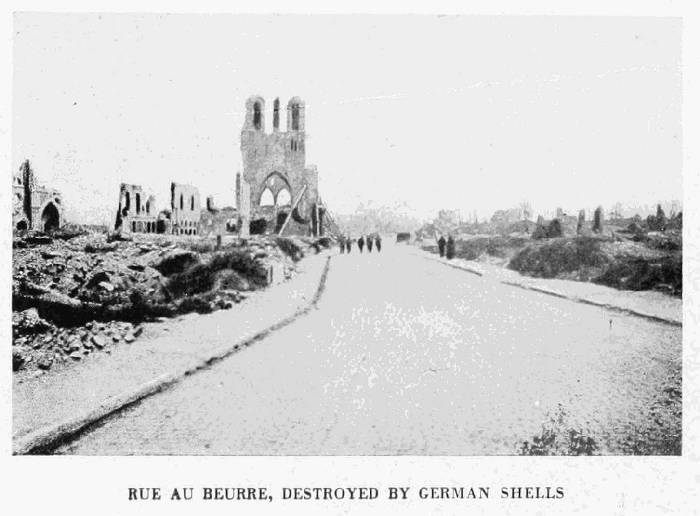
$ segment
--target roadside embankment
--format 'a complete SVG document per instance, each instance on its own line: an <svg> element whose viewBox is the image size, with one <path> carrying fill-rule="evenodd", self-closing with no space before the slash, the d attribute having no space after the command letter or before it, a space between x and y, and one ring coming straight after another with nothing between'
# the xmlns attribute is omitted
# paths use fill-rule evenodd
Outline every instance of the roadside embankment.
<svg viewBox="0 0 700 516"><path fill-rule="evenodd" d="M257 237L246 240L231 239L218 246L215 241L196 237L177 237L162 235L136 235L127 239L111 238L105 233L70 235L27 235L15 239L13 244L13 370L22 377L42 374L58 365L67 367L95 352L108 352L117 345L131 343L141 335L143 323L193 312L205 313L232 308L254 292L290 278L296 273L300 260L330 245L328 239Z"/></svg>
<svg viewBox="0 0 700 516"><path fill-rule="evenodd" d="M497 281L504 284L595 306L677 326L682 326L682 299L657 291L632 291L620 290L596 283L554 278L539 278L522 275L511 269L485 261L467 260L460 258L447 260L432 253L422 252L424 257L482 277L487 281Z"/></svg>
<svg viewBox="0 0 700 516"><path fill-rule="evenodd" d="M534 239L525 234L464 236L455 242L455 257L469 261L502 266L528 276L546 279L556 279L595 283L626 291L657 291L678 297L682 297L682 237L677 230L639 234L624 230L598 235ZM422 249L435 254L439 252L436 244L430 241L421 242Z"/></svg>
<svg viewBox="0 0 700 516"><path fill-rule="evenodd" d="M20 381L16 374L13 384L13 454L46 453L53 445L74 435L89 425L143 398L159 391L201 369L264 338L272 332L289 324L313 308L323 290L330 263L330 254L323 252L298 262L295 275L273 288L250 292L246 301L232 310L221 310L206 314L184 314L171 319L142 323L143 332L140 338L127 346L114 346L109 353L96 353L85 357L78 367L56 369L47 374Z"/></svg>

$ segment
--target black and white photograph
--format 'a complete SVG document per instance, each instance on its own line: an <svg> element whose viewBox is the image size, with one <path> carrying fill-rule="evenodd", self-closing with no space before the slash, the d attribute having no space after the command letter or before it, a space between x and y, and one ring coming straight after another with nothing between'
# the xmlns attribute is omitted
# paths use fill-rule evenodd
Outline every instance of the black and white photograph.
<svg viewBox="0 0 700 516"><path fill-rule="evenodd" d="M680 22L666 19L313 16L233 16L19 13L15 19L13 226L13 383L14 439L19 453L324 455L679 454L681 450L682 247ZM492 50L486 55L464 55L479 42Z"/></svg>
<svg viewBox="0 0 700 516"><path fill-rule="evenodd" d="M244 457L518 458L521 465L564 456L581 463L630 456L680 458L687 452L683 421L689 401L684 394L684 281L684 186L683 19L672 16L537 15L125 12L53 12L27 9L12 13L11 150L5 197L11 216L11 299L11 456L125 457ZM521 498L518 491L466 489L424 491L429 498ZM552 483L531 498L561 499L572 490Z"/></svg>

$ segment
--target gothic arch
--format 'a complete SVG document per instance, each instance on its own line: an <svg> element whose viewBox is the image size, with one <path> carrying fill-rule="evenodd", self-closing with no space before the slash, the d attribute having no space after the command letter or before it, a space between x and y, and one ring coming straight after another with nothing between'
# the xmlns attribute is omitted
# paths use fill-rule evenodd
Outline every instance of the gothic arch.
<svg viewBox="0 0 700 516"><path fill-rule="evenodd" d="M43 205L40 211L41 223L40 229L46 232L54 230L59 228L61 224L61 216L58 208L53 201L49 201Z"/></svg>
<svg viewBox="0 0 700 516"><path fill-rule="evenodd" d="M290 191L286 188L282 188L277 194L275 201L275 205L280 206L289 206L292 202L291 195Z"/></svg>
<svg viewBox="0 0 700 516"><path fill-rule="evenodd" d="M262 102L256 101L253 105L253 125L256 130L260 130L262 127L262 109L263 111Z"/></svg>
<svg viewBox="0 0 700 516"><path fill-rule="evenodd" d="M261 194L259 204L261 206L272 206L275 204L274 195L270 189L266 187Z"/></svg>
<svg viewBox="0 0 700 516"><path fill-rule="evenodd" d="M266 176L259 188L261 192L259 205L261 205L262 198L262 194L267 188L271 191L273 200L272 204L274 205L277 200L278 195L281 191L286 189L289 193L290 197L292 197L293 193L291 186L287 178L282 173L274 171Z"/></svg>
<svg viewBox="0 0 700 516"><path fill-rule="evenodd" d="M304 131L304 115L305 103L300 97L292 97L287 104L287 131Z"/></svg>

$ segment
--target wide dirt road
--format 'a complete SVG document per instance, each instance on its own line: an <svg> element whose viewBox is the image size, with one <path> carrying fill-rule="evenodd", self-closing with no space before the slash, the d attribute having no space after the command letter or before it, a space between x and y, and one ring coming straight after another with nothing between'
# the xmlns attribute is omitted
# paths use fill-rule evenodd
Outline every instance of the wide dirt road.
<svg viewBox="0 0 700 516"><path fill-rule="evenodd" d="M680 453L681 329L505 285L427 260L400 246L390 246L381 253L338 255L332 259L326 290L316 310L264 340L106 420L56 452L90 454L513 454L545 431L545 450L566 453L582 449L602 453ZM214 331L236 333L236 328L202 328L202 338Z"/></svg>

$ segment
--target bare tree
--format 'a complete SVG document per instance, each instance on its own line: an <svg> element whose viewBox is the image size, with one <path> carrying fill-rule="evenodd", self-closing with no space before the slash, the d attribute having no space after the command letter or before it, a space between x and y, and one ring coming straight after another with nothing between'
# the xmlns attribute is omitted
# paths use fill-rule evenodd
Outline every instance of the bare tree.
<svg viewBox="0 0 700 516"><path fill-rule="evenodd" d="M622 218L622 212L623 208L622 204L618 201L613 205L611 213L611 219L618 219Z"/></svg>
<svg viewBox="0 0 700 516"><path fill-rule="evenodd" d="M681 201L673 199L670 204L669 217L672 218L676 216L682 209Z"/></svg>
<svg viewBox="0 0 700 516"><path fill-rule="evenodd" d="M532 212L532 207L529 201L524 200L519 204L518 208L520 209L522 216L523 219L527 221L531 219L533 213Z"/></svg>

